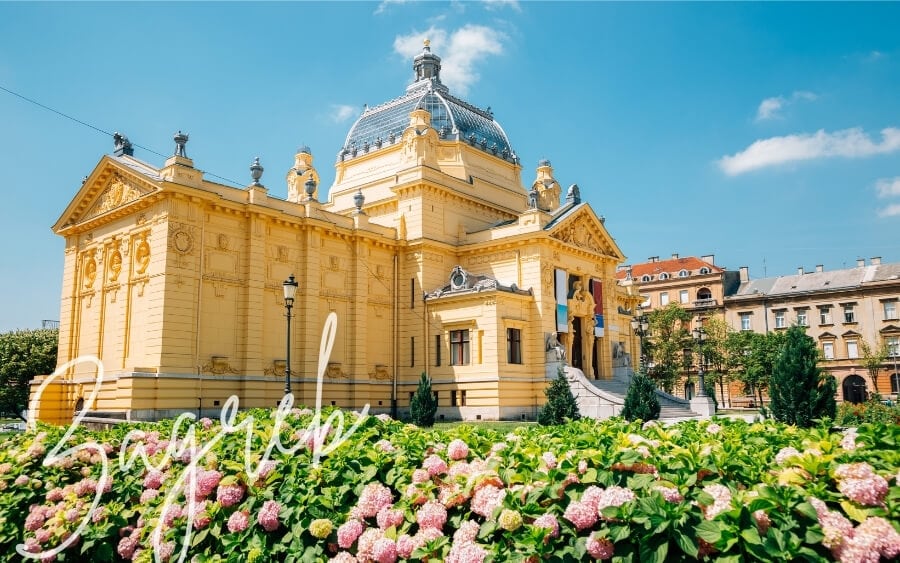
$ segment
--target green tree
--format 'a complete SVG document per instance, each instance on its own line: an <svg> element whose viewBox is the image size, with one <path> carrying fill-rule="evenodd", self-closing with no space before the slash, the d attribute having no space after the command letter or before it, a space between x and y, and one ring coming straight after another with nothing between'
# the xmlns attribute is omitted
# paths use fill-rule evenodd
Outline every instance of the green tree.
<svg viewBox="0 0 900 563"><path fill-rule="evenodd" d="M437 400L432 391L431 380L424 371L421 375L417 389L410 402L410 413L412 422L418 426L423 427L430 427L434 425L437 406Z"/></svg>
<svg viewBox="0 0 900 563"><path fill-rule="evenodd" d="M671 393L677 380L683 369L684 356L683 351L692 346L689 332L687 328L691 318L690 313L676 303L671 303L664 308L655 310L649 313L648 318L650 326L650 338L646 346L651 359L651 366L648 375L656 384L667 392Z"/></svg>
<svg viewBox="0 0 900 563"><path fill-rule="evenodd" d="M836 382L832 376L826 376L818 366L819 354L815 342L801 327L793 326L786 331L784 345L775 362L769 384L770 396L770 411L776 420L801 427L809 427L815 425L815 420L827 417L834 419L836 413L835 404Z"/></svg>
<svg viewBox="0 0 900 563"><path fill-rule="evenodd" d="M577 403L566 378L563 368L559 368L556 379L552 381L545 391L547 401L538 414L538 423L545 426L562 424L569 420L578 420L580 416Z"/></svg>
<svg viewBox="0 0 900 563"><path fill-rule="evenodd" d="M746 390L757 398L759 405L763 405L764 392L768 389L775 362L785 343L785 332L772 332L763 334L744 331L732 333L727 337L726 346L729 350L727 362L730 370L734 377L743 383Z"/></svg>
<svg viewBox="0 0 900 563"><path fill-rule="evenodd" d="M0 334L0 415L22 417L22 412L27 406L30 388L29 383L35 376L51 374L56 367L59 330L55 329L40 329L36 330L21 330Z"/></svg>
<svg viewBox="0 0 900 563"><path fill-rule="evenodd" d="M654 382L642 371L633 375L624 402L621 416L629 421L640 420L646 421L658 419L660 411L660 406Z"/></svg>
<svg viewBox="0 0 900 563"><path fill-rule="evenodd" d="M886 342L882 341L881 345L877 347L873 347L864 339L860 341L860 345L862 356L862 364L869 374L873 384L873 390L876 395L878 394L878 378L885 362L889 355L889 350Z"/></svg>
<svg viewBox="0 0 900 563"><path fill-rule="evenodd" d="M712 397L716 405L724 403L725 393L725 385L730 379L730 361L729 356L730 350L727 345L729 333L733 332L723 319L716 317L707 317L703 324L703 328L706 335L703 344L699 347L702 355L700 359L704 361L705 379L708 394ZM716 396L716 386L718 386L718 400Z"/></svg>

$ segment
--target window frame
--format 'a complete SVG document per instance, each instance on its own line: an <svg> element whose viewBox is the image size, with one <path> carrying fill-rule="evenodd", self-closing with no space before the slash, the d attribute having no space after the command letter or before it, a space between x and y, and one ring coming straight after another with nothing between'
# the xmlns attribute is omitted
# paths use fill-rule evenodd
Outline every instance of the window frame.
<svg viewBox="0 0 900 563"><path fill-rule="evenodd" d="M847 353L847 359L859 359L859 342L855 339L850 339L846 341Z"/></svg>
<svg viewBox="0 0 900 563"><path fill-rule="evenodd" d="M450 366L462 366L471 364L471 330L467 328L462 329L454 329L449 331L450 347Z"/></svg>
<svg viewBox="0 0 900 563"><path fill-rule="evenodd" d="M829 306L818 307L819 311L819 315L820 319L819 326L824 326L833 325L833 319L831 311L832 307Z"/></svg>
<svg viewBox="0 0 900 563"><path fill-rule="evenodd" d="M787 328L786 321L786 311L781 310L779 311L773 311L774 315L774 329L782 329Z"/></svg>
<svg viewBox="0 0 900 563"><path fill-rule="evenodd" d="M522 329L515 327L507 327L506 331L507 337L507 364L521 365L524 364L522 346Z"/></svg>
<svg viewBox="0 0 900 563"><path fill-rule="evenodd" d="M679 291L679 303L684 304L689 304L690 302L690 295L689 290L685 289Z"/></svg>
<svg viewBox="0 0 900 563"><path fill-rule="evenodd" d="M895 321L900 320L898 317L897 302L896 300L887 300L882 302L883 308L883 321ZM892 310L889 313L889 307Z"/></svg>
<svg viewBox="0 0 900 563"><path fill-rule="evenodd" d="M745 313L739 313L741 331L752 331L752 313L747 312Z"/></svg>
<svg viewBox="0 0 900 563"><path fill-rule="evenodd" d="M853 324L857 323L855 315L855 304L842 304L843 316L843 324Z"/></svg>
<svg viewBox="0 0 900 563"><path fill-rule="evenodd" d="M823 341L822 344L823 358L826 360L834 360L834 342L830 340L826 341Z"/></svg>
<svg viewBox="0 0 900 563"><path fill-rule="evenodd" d="M809 327L808 310L806 309L800 309L796 311L797 325L803 327Z"/></svg>
<svg viewBox="0 0 900 563"><path fill-rule="evenodd" d="M660 292L659 296L660 298L660 307L662 307L666 306L670 303L668 291L664 292Z"/></svg>

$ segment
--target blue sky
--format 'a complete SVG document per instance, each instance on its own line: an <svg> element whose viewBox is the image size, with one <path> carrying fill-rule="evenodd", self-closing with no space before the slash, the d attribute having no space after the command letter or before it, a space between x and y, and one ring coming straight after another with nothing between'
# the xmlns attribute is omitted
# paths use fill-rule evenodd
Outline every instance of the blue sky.
<svg viewBox="0 0 900 563"><path fill-rule="evenodd" d="M109 132L120 131L141 147L169 156L176 129L190 133L187 151L197 167L246 186L253 156L267 168L262 180L274 196L286 196L284 177L298 145L310 145L323 180L322 194L333 181L333 160L363 104L378 104L403 93L412 76L411 59L426 35L443 61L442 77L454 93L481 107L490 106L523 162L523 181L530 185L538 159L549 158L562 185L577 183L632 263L654 256L715 254L719 266L750 266L751 277L794 273L799 266L851 267L858 257L882 256L887 263L900 258L900 4L703 3L395 2L375 3L0 3L0 86ZM58 319L64 241L49 230L102 155L113 151L110 137L0 91L0 166L5 178L0 218L0 331L39 326L41 319ZM159 166L165 158L138 147L134 156Z"/></svg>

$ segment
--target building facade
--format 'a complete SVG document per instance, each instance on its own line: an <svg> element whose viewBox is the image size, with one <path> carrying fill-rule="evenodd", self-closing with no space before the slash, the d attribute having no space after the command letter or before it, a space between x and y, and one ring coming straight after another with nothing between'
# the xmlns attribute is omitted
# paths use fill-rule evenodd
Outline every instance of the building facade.
<svg viewBox="0 0 900 563"><path fill-rule="evenodd" d="M159 168L135 158L129 140L117 133L115 155L103 156L52 229L65 239L59 365L91 354L103 361L102 383L93 363L77 363L52 380L40 377L33 382L40 420L67 422L76 411L130 419L156 419L187 411L215 414L232 394L246 407L274 407L284 394L287 358L296 402L313 404L320 384L324 405L402 414L423 371L432 377L441 417L469 419L533 418L544 399L549 356L564 356L591 378L610 378L621 364L621 348L631 337L628 321L639 298L616 284L616 267L625 257L575 184L563 192L549 161L540 161L533 182L523 187L519 159L494 115L452 95L440 79L440 60L427 45L413 63L415 79L397 99L366 109L351 128L336 158L334 183L323 199L311 150L301 146L286 174L286 199L269 194L258 159L251 167L252 183L241 189L209 181L187 155L187 134L175 134L176 152ZM299 282L288 336L282 288L291 274ZM323 326L331 313L337 315L337 330L329 356L320 357Z"/></svg>
<svg viewBox="0 0 900 563"><path fill-rule="evenodd" d="M856 267L826 272L821 265L811 272L798 269L798 274L750 280L748 268L740 269L740 285L734 295L725 298L727 323L735 330L753 331L762 333L785 330L794 323L807 328L807 333L817 342L822 358L820 366L836 378L838 385L838 400L858 402L874 391L896 399L900 390L900 375L897 364L900 359L900 263L882 264L880 258L874 257L867 262L863 259L858 260ZM872 351L883 345L887 346L889 355L879 372L876 389L875 382L862 362L866 344Z"/></svg>

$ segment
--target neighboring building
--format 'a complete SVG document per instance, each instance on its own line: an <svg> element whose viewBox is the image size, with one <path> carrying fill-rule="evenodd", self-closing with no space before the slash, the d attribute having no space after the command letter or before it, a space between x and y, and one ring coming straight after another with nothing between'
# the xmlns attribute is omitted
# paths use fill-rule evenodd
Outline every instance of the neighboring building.
<svg viewBox="0 0 900 563"><path fill-rule="evenodd" d="M96 378L94 365L80 364L44 389L36 416L52 422L67 422L76 410L132 419L155 419L186 411L217 412L229 396L237 395L242 407L275 406L283 396L287 337L282 285L293 274L299 282L290 337L292 389L299 403L315 404L321 334L331 312L339 318L333 348L323 362L323 404L358 409L369 403L375 412L404 412L422 371L432 376L441 416L467 419L532 418L544 400L548 353L566 357L591 378L611 378L616 370L628 369L629 319L640 298L615 284L616 267L625 258L599 218L573 184L564 195L548 160L539 162L534 182L523 188L520 161L494 115L453 96L440 81L440 60L427 46L414 62L415 80L399 98L365 110L351 128L335 162L336 178L324 203L319 203L318 176L310 149L302 146L287 173L287 199L273 197L259 180L263 171L258 159L250 169L254 182L242 190L209 181L186 154L187 135L177 133L175 153L160 169L135 158L128 139L117 134L115 156L103 156L52 229L66 240L58 363L91 354L101 358L106 371L95 405L89 402Z"/></svg>
<svg viewBox="0 0 900 563"><path fill-rule="evenodd" d="M897 363L900 356L900 263L884 264L877 257L871 259L868 265L860 258L855 268L826 271L820 265L812 272L806 272L801 268L793 275L750 280L748 268L740 268L740 285L735 294L725 298L727 323L734 329L761 332L784 330L794 324L807 327L807 333L816 340L823 359L820 365L838 379L838 399L859 403L874 389L869 373L862 364L863 341L873 349L885 343L893 356L886 361L878 379L878 392L884 396L899 394L900 384Z"/></svg>
<svg viewBox="0 0 900 563"><path fill-rule="evenodd" d="M681 257L673 253L670 259L663 260L652 256L647 262L619 267L616 277L621 285L634 287L642 298L641 313L646 314L665 307L671 303L677 303L695 317L689 330L711 317L725 318L725 298L736 290L738 285L738 272L724 269L716 265L713 255ZM696 388L697 361L692 349L688 347L683 351L686 377L675 385L674 395L688 399L694 396Z"/></svg>

